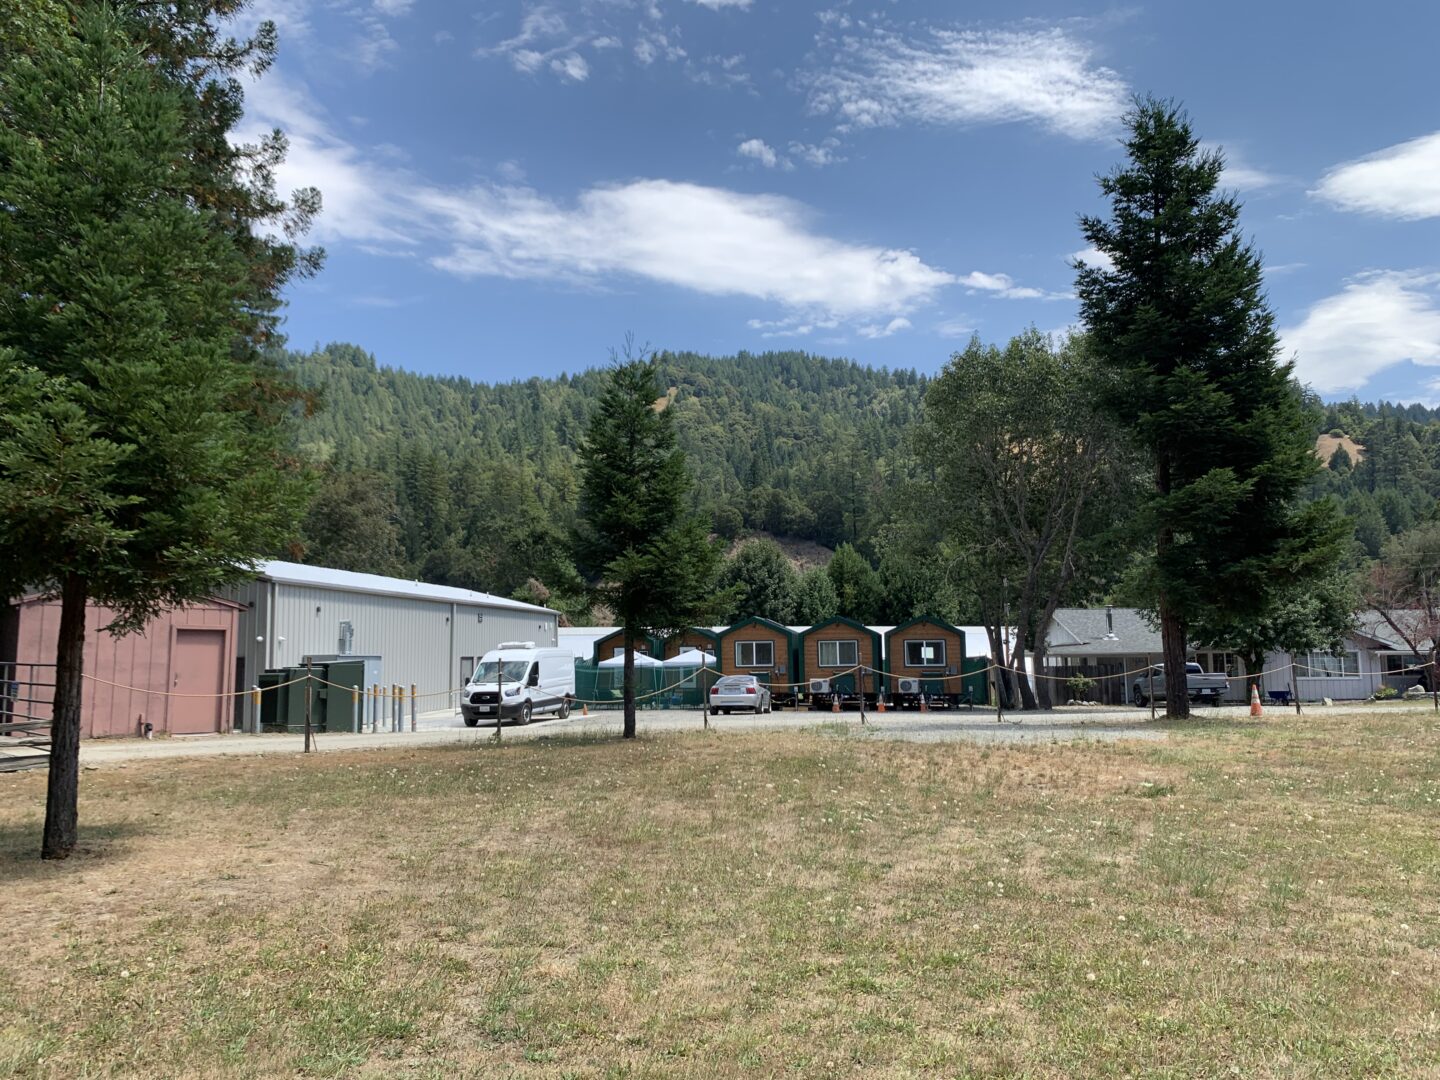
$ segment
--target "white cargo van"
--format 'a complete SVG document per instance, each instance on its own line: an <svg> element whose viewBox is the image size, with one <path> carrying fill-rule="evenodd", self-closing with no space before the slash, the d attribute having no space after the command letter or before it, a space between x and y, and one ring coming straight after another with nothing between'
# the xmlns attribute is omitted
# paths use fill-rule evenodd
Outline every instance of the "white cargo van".
<svg viewBox="0 0 1440 1080"><path fill-rule="evenodd" d="M574 655L570 649L539 648L532 642L502 642L499 647L484 654L461 694L461 711L466 726L474 727L487 720L517 718L521 724L527 724L537 715L568 717L575 694Z"/></svg>

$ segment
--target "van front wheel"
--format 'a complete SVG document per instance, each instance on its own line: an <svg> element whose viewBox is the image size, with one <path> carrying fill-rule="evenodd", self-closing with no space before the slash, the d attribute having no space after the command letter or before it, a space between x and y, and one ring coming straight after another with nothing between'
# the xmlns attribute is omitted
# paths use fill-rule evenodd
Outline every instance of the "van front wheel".
<svg viewBox="0 0 1440 1080"><path fill-rule="evenodd" d="M521 706L519 721L521 725L527 725L531 723L532 717L532 703L527 699Z"/></svg>

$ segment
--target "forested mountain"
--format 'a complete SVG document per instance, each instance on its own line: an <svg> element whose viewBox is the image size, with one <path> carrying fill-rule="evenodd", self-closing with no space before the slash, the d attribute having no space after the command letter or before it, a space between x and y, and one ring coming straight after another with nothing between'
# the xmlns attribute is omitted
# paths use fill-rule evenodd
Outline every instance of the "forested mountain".
<svg viewBox="0 0 1440 1080"><path fill-rule="evenodd" d="M356 345L334 344L312 352L281 352L275 360L318 397L316 411L297 425L301 450L322 469L321 485L303 537L306 561L534 597L583 618L583 587L572 565L571 537L577 488L576 451L604 377L604 368L489 386L458 377L425 376L381 365ZM914 498L933 471L917 433L927 379L911 370L889 371L795 351L721 358L664 352L655 360L668 394L656 406L672 409L696 481L693 499L727 539L753 531L814 541L831 548L848 542L878 569L883 602L874 615L889 622L925 605L954 609L957 599L933 595L944 583L924 561L935 556L928 509ZM1327 406L1311 400L1315 435L1341 431L1364 450L1336 456L1310 487L1309 498L1336 496L1356 525L1357 557L1375 556L1386 538L1435 513L1440 490L1440 409L1353 402Z"/></svg>
<svg viewBox="0 0 1440 1080"><path fill-rule="evenodd" d="M316 412L299 423L302 452L325 471L306 537L306 560L343 567L412 574L436 581L511 593L533 578L561 594L552 603L579 592L568 549L576 492L576 450L604 376L604 369L490 386L455 377L422 376L381 365L357 346L336 344L308 353L286 352L276 359L319 398ZM923 465L912 457L909 436L917 422L927 381L912 371L888 371L792 351L718 359L685 353L660 353L656 362L668 395L656 406L672 409L696 482L693 498L725 537L756 529L815 541L829 547L851 541L872 557L875 531L889 518L900 483Z"/></svg>

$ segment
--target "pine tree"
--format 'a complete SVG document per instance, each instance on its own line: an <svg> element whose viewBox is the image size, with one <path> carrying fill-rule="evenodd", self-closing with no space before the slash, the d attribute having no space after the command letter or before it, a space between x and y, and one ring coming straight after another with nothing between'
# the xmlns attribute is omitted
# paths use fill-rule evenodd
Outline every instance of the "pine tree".
<svg viewBox="0 0 1440 1080"><path fill-rule="evenodd" d="M582 478L578 546L581 567L597 578L596 600L610 608L625 633L624 691L624 738L635 738L634 646L647 635L666 639L690 626L711 622L721 601L713 585L722 555L696 516L683 511L690 484L683 451L678 449L671 410L653 407L661 393L653 365L643 357L615 365L590 423L581 453Z"/></svg>
<svg viewBox="0 0 1440 1080"><path fill-rule="evenodd" d="M1292 366L1277 359L1278 341L1264 293L1260 255L1238 232L1240 206L1233 196L1216 192L1224 164L1219 152L1203 152L1185 114L1172 103L1144 98L1127 115L1129 162L1099 181L1112 206L1110 219L1081 218L1083 235L1114 264L1110 267L1077 265L1077 292L1094 353L1115 379L1108 406L1153 462L1154 493L1144 502L1156 543L1148 586L1160 618L1167 677L1182 686L1189 625L1203 616L1213 623L1265 614L1275 602L1279 584L1318 578L1330 570L1339 558L1339 531L1328 502L1297 511L1294 499L1319 468L1301 393L1291 380ZM1188 716L1186 695L1167 694L1167 715Z"/></svg>
<svg viewBox="0 0 1440 1080"><path fill-rule="evenodd" d="M254 270L260 244L244 243L235 206L220 211L196 196L201 189L244 192L238 178L208 182L206 157L193 138L204 85L173 78L134 41L133 24L109 5L73 5L63 23L37 22L35 34L0 51L0 287L0 590L7 600L33 590L62 599L43 858L65 858L77 843L78 747L87 601L114 609L113 633L133 631L162 609L203 598L251 573L256 558L275 551L293 535L305 491L301 475L283 444L280 423L291 400L246 346L265 319Z"/></svg>

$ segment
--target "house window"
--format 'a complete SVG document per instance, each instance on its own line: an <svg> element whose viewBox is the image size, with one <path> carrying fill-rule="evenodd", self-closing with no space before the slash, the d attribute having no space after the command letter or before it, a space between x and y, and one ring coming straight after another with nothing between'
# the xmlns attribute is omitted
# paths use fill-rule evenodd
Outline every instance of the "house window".
<svg viewBox="0 0 1440 1080"><path fill-rule="evenodd" d="M1301 677L1318 678L1354 678L1360 676L1359 655L1357 651L1346 651L1339 655L1314 652L1308 653L1299 673Z"/></svg>
<svg viewBox="0 0 1440 1080"><path fill-rule="evenodd" d="M943 666L946 662L946 652L944 639L924 640L905 640L905 663L907 667L930 667Z"/></svg>
<svg viewBox="0 0 1440 1080"><path fill-rule="evenodd" d="M772 668L774 664L774 643L770 641L737 641L735 645L736 666L743 668Z"/></svg>
<svg viewBox="0 0 1440 1080"><path fill-rule="evenodd" d="M818 666L825 668L853 667L858 665L858 640L823 640L818 642Z"/></svg>

